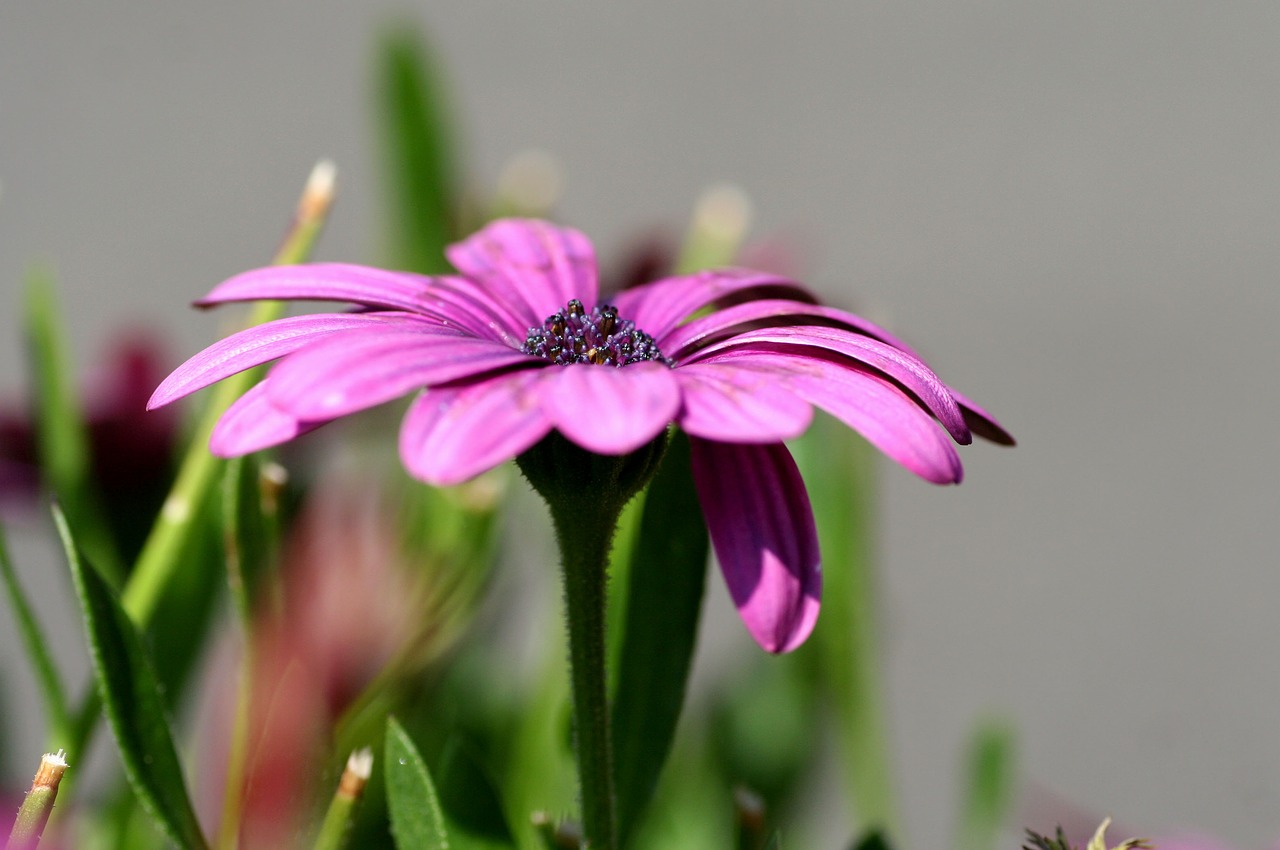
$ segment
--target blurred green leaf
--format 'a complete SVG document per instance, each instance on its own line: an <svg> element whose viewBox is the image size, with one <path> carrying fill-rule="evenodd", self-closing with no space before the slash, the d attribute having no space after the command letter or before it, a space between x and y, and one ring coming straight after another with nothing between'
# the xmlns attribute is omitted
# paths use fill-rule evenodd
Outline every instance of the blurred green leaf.
<svg viewBox="0 0 1280 850"><path fill-rule="evenodd" d="M794 444L796 459L804 477L814 511L823 559L823 608L812 641L818 656L815 676L829 698L835 714L845 778L859 831L899 835L881 669L875 546L876 455L871 446L829 415L818 414L807 434Z"/></svg>
<svg viewBox="0 0 1280 850"><path fill-rule="evenodd" d="M499 794L484 768L458 737L454 736L446 744L437 774L440 778L440 805L450 832L451 844L456 850L497 850L514 846L512 834L506 820Z"/></svg>
<svg viewBox="0 0 1280 850"><path fill-rule="evenodd" d="M692 478L689 439L679 432L673 438L658 473L650 485L630 562L625 631L620 657L617 689L613 702L613 741L620 842L624 845L653 793L669 752L683 704L695 644L707 568L709 538Z"/></svg>
<svg viewBox="0 0 1280 850"><path fill-rule="evenodd" d="M851 846L851 850L892 850L892 846L888 840L882 832L878 830L874 830L865 834Z"/></svg>
<svg viewBox="0 0 1280 850"><path fill-rule="evenodd" d="M710 736L715 754L727 780L734 785L744 785L761 796L771 819L781 812L792 798L816 755L819 727L816 716L818 704L813 677L799 656L774 657L757 654L750 665L737 677L714 709Z"/></svg>
<svg viewBox="0 0 1280 850"><path fill-rule="evenodd" d="M118 588L124 580L124 569L92 479L89 433L80 404L72 356L66 335L51 273L33 268L27 276L26 322L35 406L40 470L45 483L55 495L68 519L76 528L84 549L114 587Z"/></svg>
<svg viewBox="0 0 1280 850"><path fill-rule="evenodd" d="M444 256L444 248L456 235L454 223L458 209L452 137L438 63L423 40L408 25L389 30L380 43L377 56L378 133L383 151L385 188L388 200L387 232L390 239L391 262L398 268L425 273L440 273L450 270Z"/></svg>
<svg viewBox="0 0 1280 850"><path fill-rule="evenodd" d="M453 846L435 788L422 757L405 731L394 718L388 718L386 736L384 765L387 798L393 836L399 850L448 850Z"/></svg>
<svg viewBox="0 0 1280 850"><path fill-rule="evenodd" d="M257 454L232 459L227 462L223 483L222 514L223 538L226 550L227 580L233 602L242 623L247 625L255 606L255 594L262 578L267 572L275 542L273 525L264 506L264 487L271 485L263 479L263 466Z"/></svg>
<svg viewBox="0 0 1280 850"><path fill-rule="evenodd" d="M171 839L182 848L206 848L188 795L165 711L157 677L139 636L115 594L91 565L84 563L64 515L55 507L54 517L72 574L86 629L93 667L109 723L115 737L128 780L146 810Z"/></svg>
<svg viewBox="0 0 1280 850"><path fill-rule="evenodd" d="M1015 791L1015 742L1012 727L1003 722L989 721L980 725L975 731L969 744L965 775L964 805L959 846L963 850L994 850L999 844L1001 828L1012 811Z"/></svg>
<svg viewBox="0 0 1280 850"><path fill-rule="evenodd" d="M671 757L668 769L663 771L656 794L647 814L638 824L631 846L635 850L669 850L673 848L725 848L734 846L735 826L732 793L704 747L707 729L690 730L683 728Z"/></svg>
<svg viewBox="0 0 1280 850"><path fill-rule="evenodd" d="M67 697L55 664L47 649L47 644L34 612L22 589L10 558L2 526L0 526L0 569L16 625L39 689L48 726L48 736L52 749L69 746L69 718Z"/></svg>

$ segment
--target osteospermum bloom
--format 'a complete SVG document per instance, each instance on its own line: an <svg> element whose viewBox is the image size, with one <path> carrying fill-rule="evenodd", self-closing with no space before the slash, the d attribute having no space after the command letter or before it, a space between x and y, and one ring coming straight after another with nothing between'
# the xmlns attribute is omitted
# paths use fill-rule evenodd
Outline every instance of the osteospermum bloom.
<svg viewBox="0 0 1280 850"><path fill-rule="evenodd" d="M1006 444L1013 440L990 416L952 390L905 344L856 315L822 305L801 285L775 275L735 269L672 277L621 292L609 304L599 303L596 255L589 240L576 230L532 220L500 220L448 249L448 258L460 274L433 277L348 264L317 264L259 269L233 277L197 303L204 305L259 299L340 301L359 306L354 312L290 317L242 331L193 356L158 387L148 407L158 407L247 368L278 360L267 376L224 413L212 435L211 451L228 458L273 446L342 416L417 392L400 428L400 454L411 475L436 486L458 484L528 450L553 431L593 454L625 455L651 443L673 423L690 436L694 478L715 552L735 603L753 637L769 652L789 651L804 641L816 622L822 581L813 515L803 483L784 442L804 432L816 406L839 418L904 467L934 484L958 483L963 471L953 443L969 444L972 433Z"/></svg>

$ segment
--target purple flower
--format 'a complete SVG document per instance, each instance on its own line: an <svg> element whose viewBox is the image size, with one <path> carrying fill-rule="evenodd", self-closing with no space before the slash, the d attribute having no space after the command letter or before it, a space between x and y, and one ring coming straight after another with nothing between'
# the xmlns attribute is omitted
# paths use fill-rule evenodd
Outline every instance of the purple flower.
<svg viewBox="0 0 1280 850"><path fill-rule="evenodd" d="M597 257L581 232L539 221L500 220L450 248L447 256L461 275L430 277L339 263L267 268L238 275L214 289L200 305L259 299L329 300L359 304L357 312L290 317L234 334L191 358L159 386L148 405L156 408L247 368L279 359L268 375L225 413L210 440L213 453L231 457L279 444L337 418L417 391L400 430L400 454L411 475L436 486L460 483L525 451L555 430L585 450L606 455L627 454L651 442L673 422L691 437L694 476L712 541L733 599L753 637L769 652L787 652L802 643L816 622L822 578L814 523L804 484L783 442L805 431L815 405L838 417L907 469L936 484L960 482L961 464L952 443L967 444L973 433L1005 444L1013 440L989 415L947 387L908 347L856 315L820 305L802 286L777 276L737 268L669 278L619 293L610 304L598 303Z"/></svg>

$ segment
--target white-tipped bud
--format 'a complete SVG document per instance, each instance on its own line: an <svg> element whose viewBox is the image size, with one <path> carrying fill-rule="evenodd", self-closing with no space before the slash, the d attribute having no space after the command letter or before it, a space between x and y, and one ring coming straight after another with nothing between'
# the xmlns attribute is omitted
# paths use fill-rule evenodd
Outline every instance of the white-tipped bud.
<svg viewBox="0 0 1280 850"><path fill-rule="evenodd" d="M332 204L336 187L337 167L331 159L321 159L314 166L309 176L299 204L299 219L306 221L318 219L325 216Z"/></svg>
<svg viewBox="0 0 1280 850"><path fill-rule="evenodd" d="M374 756L372 750L366 747L355 751L350 755L343 773L340 779L337 794L355 800L361 796L368 781L371 776L374 762Z"/></svg>
<svg viewBox="0 0 1280 850"><path fill-rule="evenodd" d="M56 788L68 767L65 751L60 749L55 753L47 753L43 755L40 765L33 781L33 789L39 787Z"/></svg>
<svg viewBox="0 0 1280 850"><path fill-rule="evenodd" d="M714 240L722 242L740 243L750 226L752 215L752 206L749 196L742 188L734 184L725 183L714 186L702 194L695 207L694 218L694 228Z"/></svg>
<svg viewBox="0 0 1280 850"><path fill-rule="evenodd" d="M561 198L563 187L563 171L558 160L546 151L531 149L516 154L508 161L501 171L498 182L498 197L503 206L522 215L543 215L553 208Z"/></svg>

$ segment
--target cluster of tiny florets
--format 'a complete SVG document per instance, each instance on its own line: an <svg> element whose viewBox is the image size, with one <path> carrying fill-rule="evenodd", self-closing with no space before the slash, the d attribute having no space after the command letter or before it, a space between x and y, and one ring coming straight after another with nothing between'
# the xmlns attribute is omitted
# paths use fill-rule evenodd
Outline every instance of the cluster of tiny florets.
<svg viewBox="0 0 1280 850"><path fill-rule="evenodd" d="M637 329L633 321L620 318L615 307L606 304L594 307L589 314L580 300L574 299L564 309L547 318L541 327L531 327L521 350L560 365L580 363L621 366L641 361L656 361L669 365L651 336Z"/></svg>

